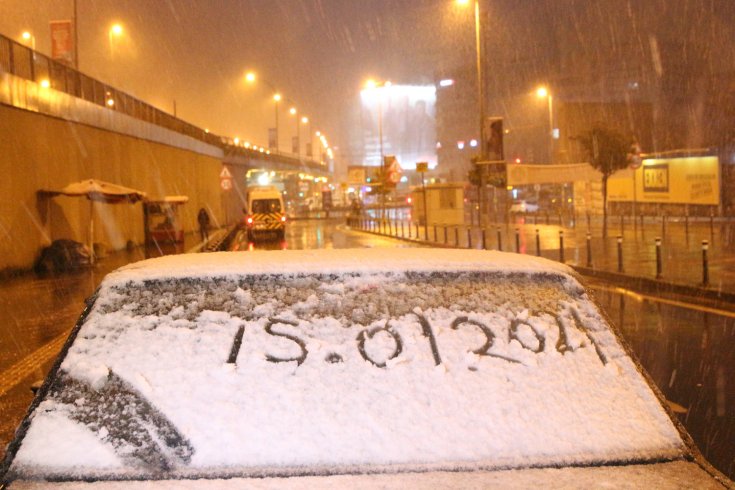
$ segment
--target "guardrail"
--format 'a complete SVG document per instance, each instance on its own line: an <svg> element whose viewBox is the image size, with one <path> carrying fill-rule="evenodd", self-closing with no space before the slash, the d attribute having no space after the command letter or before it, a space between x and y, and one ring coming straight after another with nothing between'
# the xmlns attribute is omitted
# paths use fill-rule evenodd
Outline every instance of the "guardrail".
<svg viewBox="0 0 735 490"><path fill-rule="evenodd" d="M724 223L716 234L708 219L704 221L694 233L699 241L689 240L690 226L682 224L676 235L667 241L657 234L641 232L627 237L632 239L629 244L621 233L608 238L596 237L594 246L590 229L584 234L569 228L565 229L555 226L543 228L521 224L513 227L507 224L480 227L464 225L432 224L428 226L412 220L386 219L354 214L347 217L347 225L358 230L438 247L495 250L540 256L592 270L606 270L620 274L634 270L636 276L654 278L658 281L671 279L673 274L704 289L718 285L720 293L735 280L735 276L726 272L722 265L732 247L730 239L732 223ZM716 238L718 243L718 257L720 261L717 267L723 277L713 282L711 247ZM665 248L669 264L678 266L679 271L667 270L662 259L662 252ZM655 276L649 264L655 254ZM710 240L702 240L701 236L708 236ZM697 259L696 254L700 254L701 260Z"/></svg>
<svg viewBox="0 0 735 490"><path fill-rule="evenodd" d="M277 151L266 153L254 148L247 148L240 144L236 144L232 139L214 134L163 111L110 85L93 78L63 63L54 60L43 54L0 34L0 70L47 87L127 115L132 117L176 132L224 149L232 153L238 153L268 160L277 157L295 164L305 164L311 168L321 169L326 168L326 163L301 158L295 155Z"/></svg>

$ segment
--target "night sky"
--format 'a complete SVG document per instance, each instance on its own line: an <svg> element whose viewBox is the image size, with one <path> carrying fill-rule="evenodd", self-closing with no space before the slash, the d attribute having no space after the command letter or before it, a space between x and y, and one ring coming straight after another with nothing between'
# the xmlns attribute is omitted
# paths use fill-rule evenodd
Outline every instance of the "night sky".
<svg viewBox="0 0 735 490"><path fill-rule="evenodd" d="M474 62L474 28L471 8L458 6L451 0L78 0L80 70L172 113L175 99L178 116L213 132L267 145L267 128L274 125L273 86L313 120L312 129L324 131L336 146L346 141L345 115L356 104L359 90L368 77L389 79L395 83L432 83L439 74ZM733 0L600 0L596 2L572 0L496 0L486 2L489 64L502 59L503 71L490 70L489 83L502 80L508 90L526 90L518 85L540 82L569 68L558 64L565 55L557 41L564 36L602 54L615 53L616 45L628 42L633 32L645 41L649 28L692 44L692 51L707 50L704 69L722 73L733 69ZM33 31L39 52L50 52L48 21L72 17L72 0L0 0L0 33L18 40L23 29ZM281 148L295 132L295 120L286 113L287 103L281 103ZM107 34L114 21L124 25L124 35L115 39L112 54ZM250 87L243 82L246 70L257 71L260 80Z"/></svg>

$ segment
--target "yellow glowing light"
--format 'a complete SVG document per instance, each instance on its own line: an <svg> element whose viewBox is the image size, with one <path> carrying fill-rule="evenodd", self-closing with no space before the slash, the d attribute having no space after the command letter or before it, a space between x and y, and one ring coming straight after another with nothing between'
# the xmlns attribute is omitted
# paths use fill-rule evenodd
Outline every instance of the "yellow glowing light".
<svg viewBox="0 0 735 490"><path fill-rule="evenodd" d="M282 97L281 94L277 93L273 95L273 100L277 102L281 101Z"/></svg>
<svg viewBox="0 0 735 490"><path fill-rule="evenodd" d="M295 107L291 107L289 110L289 111L291 115L295 115L297 112L296 108Z"/></svg>
<svg viewBox="0 0 735 490"><path fill-rule="evenodd" d="M40 84L42 88L49 88L50 86L50 82L48 79L44 79L40 81Z"/></svg>
<svg viewBox="0 0 735 490"><path fill-rule="evenodd" d="M469 0L456 0L456 3L463 6L468 4L469 2Z"/></svg>
<svg viewBox="0 0 735 490"><path fill-rule="evenodd" d="M235 137L234 140L234 144L237 145L238 145L240 141L239 137Z"/></svg>
<svg viewBox="0 0 735 490"><path fill-rule="evenodd" d="M373 89L377 87L377 83L376 81L372 79L368 79L365 83L365 88L369 89Z"/></svg>
<svg viewBox="0 0 735 490"><path fill-rule="evenodd" d="M320 137L321 136L321 132L320 131L316 131L316 133L315 133L317 137Z"/></svg>
<svg viewBox="0 0 735 490"><path fill-rule="evenodd" d="M22 36L22 39L26 41L30 41L32 37L31 33L27 31L24 31L21 36Z"/></svg>
<svg viewBox="0 0 735 490"><path fill-rule="evenodd" d="M545 98L548 97L549 93L547 88L545 87L539 87L536 92L537 97L541 98Z"/></svg>
<svg viewBox="0 0 735 490"><path fill-rule="evenodd" d="M115 104L115 103L114 99L110 98L109 97L106 101L107 106L109 107L113 107Z"/></svg>
<svg viewBox="0 0 735 490"><path fill-rule="evenodd" d="M123 29L122 25L118 24L114 24L111 26L110 33L113 35L117 36L122 35L123 31Z"/></svg>
<svg viewBox="0 0 735 490"><path fill-rule="evenodd" d="M256 74L253 72L251 71L246 73L245 78L246 82L251 83L255 82L256 78Z"/></svg>
<svg viewBox="0 0 735 490"><path fill-rule="evenodd" d="M205 133L209 134L208 133L210 132L208 128L205 128L204 132L205 130Z"/></svg>
<svg viewBox="0 0 735 490"><path fill-rule="evenodd" d="M308 117L304 116L303 116L301 120L301 121L303 124L307 124L309 121Z"/></svg>

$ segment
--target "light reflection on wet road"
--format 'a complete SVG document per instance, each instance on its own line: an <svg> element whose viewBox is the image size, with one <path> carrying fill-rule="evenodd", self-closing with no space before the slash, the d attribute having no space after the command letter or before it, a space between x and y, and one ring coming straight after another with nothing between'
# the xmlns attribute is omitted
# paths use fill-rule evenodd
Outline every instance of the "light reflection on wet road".
<svg viewBox="0 0 735 490"><path fill-rule="evenodd" d="M732 386L735 372L735 318L680 305L662 303L635 295L621 293L602 284L592 289L614 323L620 325L627 340L666 397L687 410L679 416L709 461L732 478L735 471L735 391ZM30 384L44 376L61 346L61 341L69 332L83 310L85 298L92 293L106 272L126 262L125 256L110 259L95 270L53 278L39 278L29 275L0 282L0 319L5 327L0 330L0 456L31 401ZM250 244L242 233L232 246L236 250L340 248L415 246L408 242L351 231L339 221L311 221L289 222L285 241L272 241ZM126 260L143 259L138 252Z"/></svg>
<svg viewBox="0 0 735 490"><path fill-rule="evenodd" d="M641 363L668 400L675 403L678 418L692 436L707 460L731 478L735 477L735 363L735 316L732 312L698 307L636 294L603 285L592 286L595 296L614 324L618 326Z"/></svg>

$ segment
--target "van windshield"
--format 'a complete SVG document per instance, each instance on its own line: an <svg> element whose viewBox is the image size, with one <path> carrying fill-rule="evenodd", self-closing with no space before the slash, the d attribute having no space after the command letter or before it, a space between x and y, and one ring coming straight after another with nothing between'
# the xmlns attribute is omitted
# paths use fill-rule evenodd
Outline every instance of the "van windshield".
<svg viewBox="0 0 735 490"><path fill-rule="evenodd" d="M251 209L252 213L270 213L281 212L281 205L279 199L261 199L259 200L253 200L252 202Z"/></svg>

